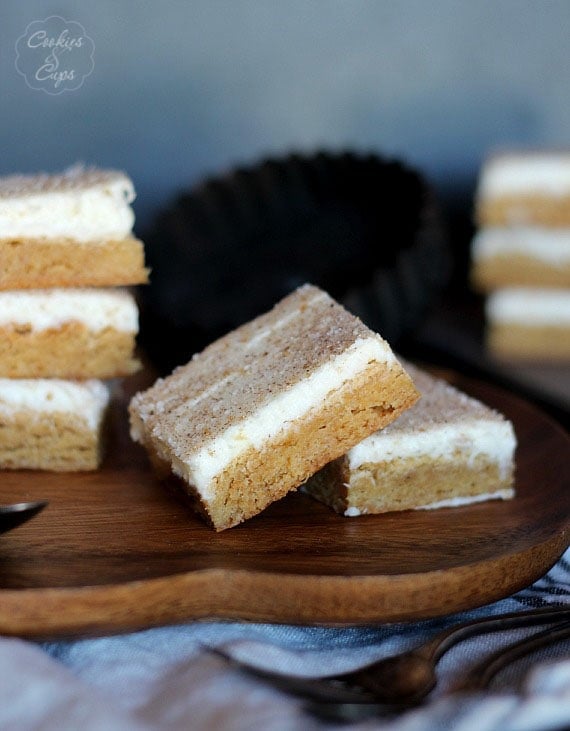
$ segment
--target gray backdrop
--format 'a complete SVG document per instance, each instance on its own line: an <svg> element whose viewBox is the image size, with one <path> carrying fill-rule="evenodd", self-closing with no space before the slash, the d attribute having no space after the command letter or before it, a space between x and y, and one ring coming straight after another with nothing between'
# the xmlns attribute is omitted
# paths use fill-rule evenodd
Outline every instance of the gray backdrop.
<svg viewBox="0 0 570 731"><path fill-rule="evenodd" d="M265 155L324 148L370 150L401 157L426 172L445 196L470 195L482 156L488 149L507 144L568 146L570 133L570 100L568 76L570 56L570 0L75 0L0 0L0 173L59 169L76 161L127 169L140 192L136 204L139 232L158 208L180 188L235 164L250 164ZM95 67L80 88L53 96L30 88L15 67L15 44L30 22L55 14L80 23L95 45Z"/></svg>

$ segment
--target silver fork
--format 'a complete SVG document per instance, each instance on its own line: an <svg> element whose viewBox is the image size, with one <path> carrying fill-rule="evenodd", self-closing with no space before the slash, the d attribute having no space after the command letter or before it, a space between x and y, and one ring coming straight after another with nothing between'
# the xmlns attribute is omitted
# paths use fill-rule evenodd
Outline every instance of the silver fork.
<svg viewBox="0 0 570 731"><path fill-rule="evenodd" d="M551 626L547 630L533 634L530 638L511 644L488 657L469 671L464 678L450 689L450 694L468 691L483 691L488 689L495 676L511 663L526 655L530 654L558 641L570 639L570 622L562 622ZM399 712L415 706L417 702L410 703L402 702L391 704L372 701L368 703L344 702L330 702L311 700L305 704L305 709L312 714L324 720L339 723L353 723L377 716L390 717Z"/></svg>
<svg viewBox="0 0 570 731"><path fill-rule="evenodd" d="M339 721L341 711L351 719L355 719L356 706L368 706L363 712L368 715L381 709L401 709L418 705L436 686L436 666L443 655L457 643L475 635L533 626L550 625L550 629L516 644L517 650L499 652L493 658L493 672L482 677L483 665L470 676L470 687L474 687L476 680L488 682L503 667L526 652L531 652L564 636L570 636L570 607L549 607L482 618L453 626L437 634L433 638L412 650L374 662L355 671L316 678L306 678L263 670L234 658L222 649L216 647L213 651L244 671L266 680L283 691L312 700L311 711L324 711L318 715L335 716Z"/></svg>

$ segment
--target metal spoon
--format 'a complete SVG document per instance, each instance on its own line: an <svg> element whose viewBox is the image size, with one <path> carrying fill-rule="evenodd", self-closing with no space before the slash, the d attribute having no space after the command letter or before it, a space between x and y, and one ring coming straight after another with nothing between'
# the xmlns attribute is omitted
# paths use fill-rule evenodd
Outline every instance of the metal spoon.
<svg viewBox="0 0 570 731"><path fill-rule="evenodd" d="M48 501L42 501L24 502L0 506L0 533L4 533L24 523L32 518L36 515L48 505Z"/></svg>

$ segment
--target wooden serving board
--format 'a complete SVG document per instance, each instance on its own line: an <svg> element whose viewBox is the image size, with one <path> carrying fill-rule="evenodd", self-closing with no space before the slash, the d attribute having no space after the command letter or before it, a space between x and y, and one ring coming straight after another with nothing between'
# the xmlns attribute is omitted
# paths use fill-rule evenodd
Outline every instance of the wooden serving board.
<svg viewBox="0 0 570 731"><path fill-rule="evenodd" d="M55 474L31 472L0 473L0 503L48 498L50 506L31 522L0 537L0 634L39 638L96 635L204 618L220 618L288 623L347 624L417 620L469 609L504 597L535 581L555 562L569 543L570 488L569 436L559 426L526 402L488 385L457 379L457 385L511 418L518 436L516 499L505 502L495 501L457 508L344 518L301 494L291 494L250 521L217 535L157 482L142 451L128 439L125 403L119 403L112 419L110 453L101 471L89 474Z"/></svg>

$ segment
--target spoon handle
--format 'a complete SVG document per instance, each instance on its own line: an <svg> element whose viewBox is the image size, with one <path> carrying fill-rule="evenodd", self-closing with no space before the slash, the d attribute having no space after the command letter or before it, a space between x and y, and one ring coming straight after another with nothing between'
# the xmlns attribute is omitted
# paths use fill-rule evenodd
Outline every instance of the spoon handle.
<svg viewBox="0 0 570 731"><path fill-rule="evenodd" d="M18 503L10 505L4 505L0 506L0 534L5 533L23 524L35 516L48 505L48 501L42 500L41 501Z"/></svg>

